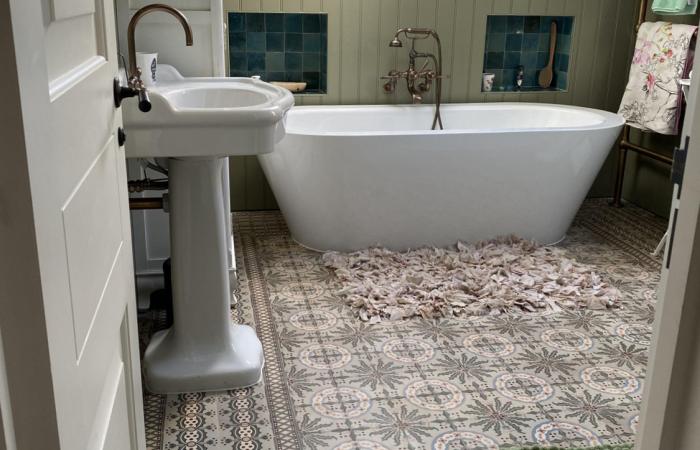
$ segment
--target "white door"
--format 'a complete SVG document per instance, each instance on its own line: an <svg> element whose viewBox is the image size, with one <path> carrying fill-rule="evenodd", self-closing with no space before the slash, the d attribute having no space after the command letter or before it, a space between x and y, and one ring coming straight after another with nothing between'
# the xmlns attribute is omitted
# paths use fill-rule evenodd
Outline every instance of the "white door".
<svg viewBox="0 0 700 450"><path fill-rule="evenodd" d="M10 19L0 17L0 28L11 22L31 201L38 274L44 313L24 316L17 312L16 320L1 322L13 424L19 449L38 450L145 449L136 321L132 256L123 147L118 144L117 130L121 125L121 113L113 104L112 81L118 70L113 0L9 0ZM48 366L50 391L26 406L16 392L32 392L17 376L17 366L25 363L15 355L26 349L26 358L35 358L34 367ZM33 425L37 434L54 435L53 441L33 447L21 445L31 441L25 430ZM29 341L45 332L46 353ZM24 326L27 330L27 341L10 340ZM24 370L28 381L37 374ZM8 310L20 307L13 303Z"/></svg>

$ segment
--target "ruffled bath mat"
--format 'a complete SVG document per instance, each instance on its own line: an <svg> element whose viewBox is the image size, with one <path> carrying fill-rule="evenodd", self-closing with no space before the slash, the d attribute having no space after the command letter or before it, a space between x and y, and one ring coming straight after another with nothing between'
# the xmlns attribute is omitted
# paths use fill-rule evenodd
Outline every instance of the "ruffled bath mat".
<svg viewBox="0 0 700 450"><path fill-rule="evenodd" d="M329 252L323 255L323 264L335 272L341 286L338 294L350 305L358 310L358 317L373 324L386 319L399 320L414 317L428 318L479 315L490 315L515 312L531 312L586 308L603 309L616 307L620 296L619 291L605 282L592 266L578 262L568 257L563 249L538 245L532 242L511 236L473 244L459 243L451 249L425 248L403 252L396 252L377 247L348 254Z"/></svg>
<svg viewBox="0 0 700 450"><path fill-rule="evenodd" d="M514 448L506 447L502 450L633 450L633 444L626 444L624 445L607 445L592 447L570 447L566 448L560 447L522 447Z"/></svg>

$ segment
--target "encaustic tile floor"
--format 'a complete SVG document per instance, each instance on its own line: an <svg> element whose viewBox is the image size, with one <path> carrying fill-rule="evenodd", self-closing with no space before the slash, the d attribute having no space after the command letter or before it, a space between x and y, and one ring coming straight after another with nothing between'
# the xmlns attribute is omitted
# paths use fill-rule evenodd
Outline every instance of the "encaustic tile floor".
<svg viewBox="0 0 700 450"><path fill-rule="evenodd" d="M423 449L496 449L529 444L572 446L631 443L637 428L661 260L649 255L667 227L665 221L632 206L614 210L603 200L589 200L583 206L563 245L571 257L592 265L624 294L620 309L600 311L584 310L428 321L416 320L368 325L357 320L352 310L334 296L336 280L320 261L320 255L304 249L291 240L282 217L278 212L241 213L236 216L237 253L242 300L232 311L232 320L254 326L264 346L266 360L263 382L255 387L214 393L196 393L162 396L145 394L148 449L336 449L340 450ZM162 321L153 315L141 320L143 345Z"/></svg>

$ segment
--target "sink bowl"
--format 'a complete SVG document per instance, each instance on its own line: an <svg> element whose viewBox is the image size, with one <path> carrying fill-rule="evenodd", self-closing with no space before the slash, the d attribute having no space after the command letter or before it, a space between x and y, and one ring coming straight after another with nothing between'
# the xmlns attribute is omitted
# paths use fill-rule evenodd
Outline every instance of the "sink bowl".
<svg viewBox="0 0 700 450"><path fill-rule="evenodd" d="M158 85L148 88L152 107L151 112L145 113L138 110L136 101L124 101L124 122L128 135L126 157L221 157L239 155L254 155L272 152L276 143L284 137L286 112L295 104L290 91L253 78L185 78L172 66L160 64L157 70Z"/></svg>
<svg viewBox="0 0 700 450"><path fill-rule="evenodd" d="M176 108L181 110L192 109L212 109L245 108L255 107L265 103L270 99L263 93L238 87L194 86L163 92L163 96Z"/></svg>

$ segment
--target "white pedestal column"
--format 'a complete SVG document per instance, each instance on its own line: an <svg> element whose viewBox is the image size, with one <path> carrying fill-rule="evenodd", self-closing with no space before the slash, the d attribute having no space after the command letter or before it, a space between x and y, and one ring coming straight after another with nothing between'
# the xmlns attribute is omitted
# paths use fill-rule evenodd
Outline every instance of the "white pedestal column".
<svg viewBox="0 0 700 450"><path fill-rule="evenodd" d="M229 158L224 158L222 166L222 185L226 225L228 252L228 260L229 270L234 271L236 270L235 261L235 254L232 231L231 210L230 183Z"/></svg>
<svg viewBox="0 0 700 450"><path fill-rule="evenodd" d="M169 160L171 252L174 322L173 327L155 334L144 355L144 366L147 388L154 393L174 393L231 389L253 385L260 380L263 363L262 346L253 329L244 325L234 325L230 319L231 289L229 279L228 236L224 194L222 190L223 165L227 158L185 158Z"/></svg>

